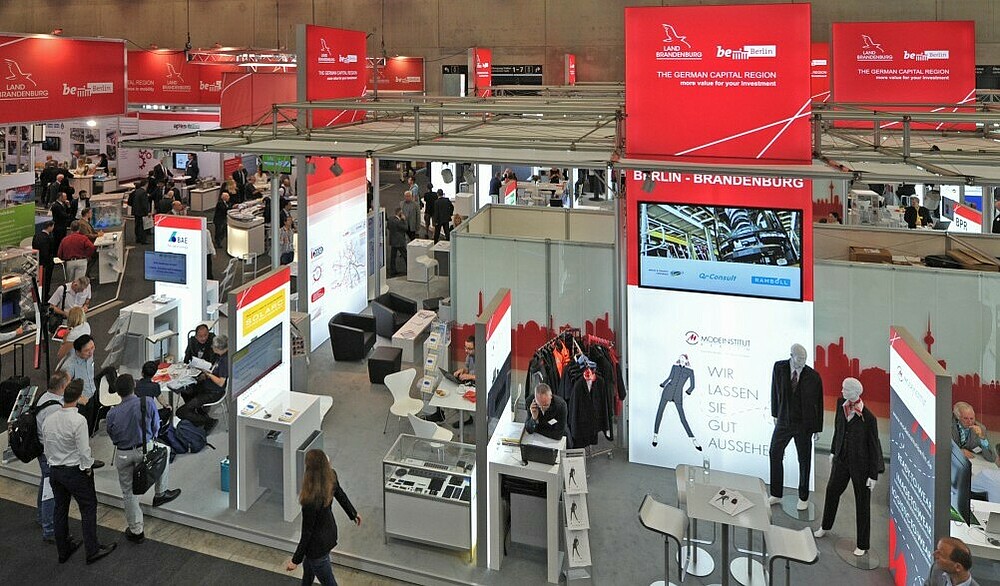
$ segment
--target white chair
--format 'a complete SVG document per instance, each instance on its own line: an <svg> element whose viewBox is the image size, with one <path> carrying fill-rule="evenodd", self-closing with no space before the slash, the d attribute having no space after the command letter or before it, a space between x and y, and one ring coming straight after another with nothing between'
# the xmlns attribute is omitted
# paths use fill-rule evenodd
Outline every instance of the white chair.
<svg viewBox="0 0 1000 586"><path fill-rule="evenodd" d="M684 573L682 558L683 549L681 541L685 539L685 534L688 521L688 515L680 509L666 505L657 501L647 494L644 498L638 513L639 520L643 527L663 536L665 547L665 580L653 582L650 586L674 586L670 581L670 566L671 562L670 541L673 540L677 545L677 563L680 580L683 581Z"/></svg>
<svg viewBox="0 0 1000 586"><path fill-rule="evenodd" d="M202 406L205 412L211 414L211 412L214 407L221 406L222 416L217 418L225 422L225 428L228 432L229 414L229 402L227 394L223 394L223 396L215 402L207 403Z"/></svg>
<svg viewBox="0 0 1000 586"><path fill-rule="evenodd" d="M102 408L110 408L117 405L121 402L121 398L111 387L109 377L105 376L101 376L97 382L97 391L100 404Z"/></svg>
<svg viewBox="0 0 1000 586"><path fill-rule="evenodd" d="M785 586L791 585L790 574L790 561L811 565L819 560L819 554L812 531L809 527L799 530L795 530L772 525L766 532L766 542L770 552L768 568L768 585L772 585L774 581L774 563L779 560L785 560Z"/></svg>
<svg viewBox="0 0 1000 586"><path fill-rule="evenodd" d="M419 413L423 408L423 402L418 399L414 399L409 396L409 392L416 375L416 369L410 368L398 372L385 375L384 383L388 388L393 398L393 402L387 415L383 433L386 433L389 416L394 415L401 419L409 415Z"/></svg>
<svg viewBox="0 0 1000 586"><path fill-rule="evenodd" d="M413 429L415 435L420 438L434 440L451 441L455 435L453 431L443 428L433 422L424 420L419 418L413 414L408 414L408 418Z"/></svg>

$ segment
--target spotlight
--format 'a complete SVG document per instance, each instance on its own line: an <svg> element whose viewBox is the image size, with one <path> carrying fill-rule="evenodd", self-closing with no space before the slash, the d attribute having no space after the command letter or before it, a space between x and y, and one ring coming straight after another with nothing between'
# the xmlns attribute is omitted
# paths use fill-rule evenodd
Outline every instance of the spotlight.
<svg viewBox="0 0 1000 586"><path fill-rule="evenodd" d="M329 168L330 172L336 177L339 177L343 172L343 168L339 163L336 157L333 162Z"/></svg>
<svg viewBox="0 0 1000 586"><path fill-rule="evenodd" d="M451 169L446 167L442 171L442 175L443 181L447 184L451 184L454 180L454 175Z"/></svg>
<svg viewBox="0 0 1000 586"><path fill-rule="evenodd" d="M96 120L90 119L86 121L86 125L91 128L93 128L97 126L97 124Z"/></svg>
<svg viewBox="0 0 1000 586"><path fill-rule="evenodd" d="M646 172L643 183L641 188L643 192L647 193L651 193L654 191L656 184L652 177L652 172Z"/></svg>

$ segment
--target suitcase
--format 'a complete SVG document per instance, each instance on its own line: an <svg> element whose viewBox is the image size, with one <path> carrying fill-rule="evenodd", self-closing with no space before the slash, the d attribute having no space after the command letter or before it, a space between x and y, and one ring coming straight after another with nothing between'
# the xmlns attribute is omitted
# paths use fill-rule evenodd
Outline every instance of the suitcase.
<svg viewBox="0 0 1000 586"><path fill-rule="evenodd" d="M0 421L6 422L12 411L19 392L30 385L30 380L25 374L25 353L24 344L19 343L15 343L13 350L14 367L12 375L0 383ZM20 375L17 366L17 355L19 348L21 357L20 364Z"/></svg>

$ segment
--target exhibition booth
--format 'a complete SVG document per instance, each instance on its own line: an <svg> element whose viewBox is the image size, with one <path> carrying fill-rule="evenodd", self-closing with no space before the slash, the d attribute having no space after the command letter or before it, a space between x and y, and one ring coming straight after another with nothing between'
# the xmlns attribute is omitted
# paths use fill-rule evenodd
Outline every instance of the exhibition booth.
<svg viewBox="0 0 1000 586"><path fill-rule="evenodd" d="M343 564L418 583L644 583L680 569L638 509L646 495L702 522L679 539L708 539L707 522L723 527L717 544L686 543L688 579L760 584L786 529L820 528L823 504L846 473L834 435L860 414L875 441L864 446L877 484L854 492L873 506L843 506L830 540L799 531L818 566L793 566L794 580L889 568L900 585L927 573L935 539L949 533L962 536L980 559L1000 557L980 524L990 516L995 464L949 451L952 399L968 402L988 428L1000 426L1000 409L991 398L1000 372L994 353L1000 246L991 235L939 230L900 231L899 199L885 199L908 184L923 203L941 185L941 215L986 228L959 205L992 208L992 172L944 176L901 163L866 159L828 135L822 150L810 140L809 5L626 9L628 87L625 156L620 156L621 102L420 100L365 104L330 79L271 111L294 108L311 114L240 137L241 131L211 131L129 143L137 150L292 157L301 173L297 260L227 292L205 279L205 218L158 216L147 278L157 281L155 296L123 308L121 366L178 355L195 325L208 321L230 336L229 395L214 408L223 422L209 437L216 449L177 457L170 476L184 495L150 514L290 551L298 539L296 494L303 453L314 445L325 449L365 523L362 528L343 527L335 558ZM426 248L409 260L426 268L423 279L388 281L380 273L383 239L377 150L387 159L428 161L430 181L468 199L468 218L452 232L448 251ZM610 211L505 204L487 198L492 172L508 165L540 170L554 167L608 174ZM567 437L552 444L523 432L537 382L546 381L574 410ZM782 40L777 46L747 47L742 27L728 27L717 43L748 55L718 54L686 35L738 21ZM789 430L781 410L782 388L804 389L808 375L812 428ZM326 63L321 46L342 33L354 43L361 32L302 28L300 63ZM738 91L749 94L747 108L696 127L697 110L732 100ZM476 385L467 389L443 375L464 365L468 338L474 340ZM442 407L450 419L427 437L409 417ZM115 471L95 472L101 502L121 504ZM731 74L698 102L689 95L706 69ZM362 111L398 113L402 121L375 120L336 128ZM820 205L838 206L848 225L819 225ZM35 465L7 464L1 473L33 482ZM852 533L851 512L871 525L870 540ZM388 308L382 285L414 305ZM878 125L882 114L852 115L844 123ZM954 269L922 266L927 256L952 258ZM304 375L293 383L295 355L309 356ZM106 460L111 449L101 431L94 450ZM567 357L555 376L546 364L559 354ZM373 215L360 199L373 182ZM786 433L784 455L772 453L778 433ZM295 321L309 323L305 337L293 338ZM545 132L554 138L546 150L536 144ZM852 386L856 378L864 390L864 408ZM950 112L927 114L958 125ZM663 100L684 105L665 115ZM814 452L838 452L832 464ZM388 334L377 324L389 313ZM940 100L962 105L965 95ZM337 357L347 347L361 356ZM878 194L870 185L895 186Z"/></svg>

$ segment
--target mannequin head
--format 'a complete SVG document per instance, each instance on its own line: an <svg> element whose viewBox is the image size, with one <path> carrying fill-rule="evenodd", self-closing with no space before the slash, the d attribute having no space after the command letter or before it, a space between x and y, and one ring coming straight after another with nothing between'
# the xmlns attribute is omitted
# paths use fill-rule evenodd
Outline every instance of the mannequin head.
<svg viewBox="0 0 1000 586"><path fill-rule="evenodd" d="M863 392L863 387L861 382L855 378L845 378L842 384L842 395L844 399L850 402L854 402L859 400Z"/></svg>
<svg viewBox="0 0 1000 586"><path fill-rule="evenodd" d="M793 368L797 370L801 369L806 365L807 357L807 350L801 345L796 343L791 346L790 355L790 363Z"/></svg>

